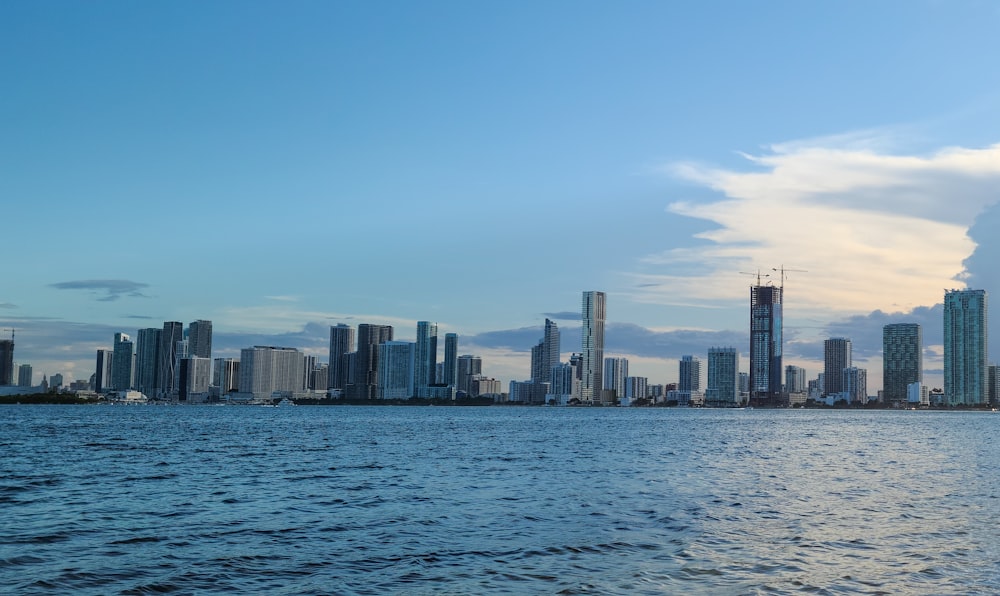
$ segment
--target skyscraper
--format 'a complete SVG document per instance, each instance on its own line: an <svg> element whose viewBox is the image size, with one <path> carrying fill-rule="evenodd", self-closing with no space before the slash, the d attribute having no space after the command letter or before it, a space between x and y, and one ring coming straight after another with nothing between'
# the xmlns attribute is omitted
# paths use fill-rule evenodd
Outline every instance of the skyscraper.
<svg viewBox="0 0 1000 596"><path fill-rule="evenodd" d="M697 392L701 390L701 361L696 357L689 355L684 355L679 362L678 390L682 391Z"/></svg>
<svg viewBox="0 0 1000 596"><path fill-rule="evenodd" d="M386 341L378 345L379 356L378 363L378 391L377 398L382 399L407 399L415 396L415 389L414 374L416 366L416 347L413 343L401 341Z"/></svg>
<svg viewBox="0 0 1000 596"><path fill-rule="evenodd" d="M303 377L304 357L303 353L293 348L262 346L255 346L251 348L241 349L239 386L241 393L252 393L254 399L270 399L275 391L292 393L302 391L304 387Z"/></svg>
<svg viewBox="0 0 1000 596"><path fill-rule="evenodd" d="M9 340L0 340L0 386L8 386L13 384L14 366L14 342L13 337Z"/></svg>
<svg viewBox="0 0 1000 596"><path fill-rule="evenodd" d="M101 394L113 388L111 383L113 367L113 352L106 349L98 349L96 359L96 369L94 379L94 392Z"/></svg>
<svg viewBox="0 0 1000 596"><path fill-rule="evenodd" d="M353 399L373 399L377 396L378 374L378 345L384 342L393 340L393 328L387 325L365 324L359 324L357 338L357 351L355 357L355 369L353 383L346 387L346 397Z"/></svg>
<svg viewBox="0 0 1000 596"><path fill-rule="evenodd" d="M947 291L944 298L944 398L949 405L975 405L986 404L988 400L987 337L988 309L986 290L966 290Z"/></svg>
<svg viewBox="0 0 1000 596"><path fill-rule="evenodd" d="M445 336L445 345L443 367L443 375L442 382L446 385L456 387L458 372L457 364L458 352L458 341L457 334L448 332Z"/></svg>
<svg viewBox="0 0 1000 596"><path fill-rule="evenodd" d="M801 367L793 365L787 365L785 368L785 391L789 393L802 393L807 391L808 383L806 376L806 370Z"/></svg>
<svg viewBox="0 0 1000 596"><path fill-rule="evenodd" d="M621 357L608 357L604 359L604 365L602 379L603 389L615 392L615 396L620 399L626 397L627 385L627 379L629 375L627 358Z"/></svg>
<svg viewBox="0 0 1000 596"><path fill-rule="evenodd" d="M582 353L583 363L581 385L581 401L588 403L604 403L602 398L603 378L603 361L606 309L606 293L598 291L584 291L582 298Z"/></svg>
<svg viewBox="0 0 1000 596"><path fill-rule="evenodd" d="M162 330L157 328L138 329L136 348L136 380L135 385L136 389L149 397L154 397L159 377L159 353L161 341Z"/></svg>
<svg viewBox="0 0 1000 596"><path fill-rule="evenodd" d="M33 376L33 370L31 364L21 364L18 368L18 386L24 387L28 387L32 386Z"/></svg>
<svg viewBox="0 0 1000 596"><path fill-rule="evenodd" d="M749 382L750 386L750 402L754 405L782 405L784 401L781 394L782 356L782 335L783 317L782 310L783 288L769 285L760 285L759 280L757 285L751 287L750 364Z"/></svg>
<svg viewBox="0 0 1000 596"><path fill-rule="evenodd" d="M543 337L532 351L532 379L538 382L551 382L552 368L559 363L560 353L560 332L555 322L546 317Z"/></svg>
<svg viewBox="0 0 1000 596"><path fill-rule="evenodd" d="M468 395L472 395L472 381L482 375L482 361L480 357L471 355L463 355L458 357L457 362L457 376L456 391L464 392Z"/></svg>
<svg viewBox="0 0 1000 596"><path fill-rule="evenodd" d="M847 395L849 403L858 403L863 404L867 403L867 369L851 366L846 368L842 372L842 378L843 392Z"/></svg>
<svg viewBox="0 0 1000 596"><path fill-rule="evenodd" d="M116 333L114 340L114 355L111 369L110 388L119 391L127 391L133 388L135 379L135 354L134 345L129 336L123 333Z"/></svg>
<svg viewBox="0 0 1000 596"><path fill-rule="evenodd" d="M843 370L852 367L852 346L850 338L831 338L824 341L824 377L825 383L824 394L837 394L845 391L844 377Z"/></svg>
<svg viewBox="0 0 1000 596"><path fill-rule="evenodd" d="M887 405L902 406L907 402L908 385L915 382L922 382L922 334L921 325L914 323L887 324L883 328L883 400Z"/></svg>
<svg viewBox="0 0 1000 596"><path fill-rule="evenodd" d="M735 348L718 348L714 347L709 349L708 356L708 369L705 396L706 404L713 406L738 406L740 393L739 382L739 354Z"/></svg>
<svg viewBox="0 0 1000 596"><path fill-rule="evenodd" d="M176 367L177 363L177 346L183 339L183 326L182 322L173 322L164 322L160 337L157 389L160 396L166 396L174 392L177 375Z"/></svg>
<svg viewBox="0 0 1000 596"><path fill-rule="evenodd" d="M354 351L355 333L354 329L344 324L339 324L330 328L329 369L329 387L335 389L343 389L347 386L350 375L347 355Z"/></svg>
<svg viewBox="0 0 1000 596"><path fill-rule="evenodd" d="M437 324L426 321L418 321L414 359L414 387L426 387L435 384L435 379L437 356L437 335L438 331Z"/></svg>
<svg viewBox="0 0 1000 596"><path fill-rule="evenodd" d="M212 346L212 322L205 320L198 320L190 323L188 330L188 340L189 344L188 351L190 357L211 358Z"/></svg>

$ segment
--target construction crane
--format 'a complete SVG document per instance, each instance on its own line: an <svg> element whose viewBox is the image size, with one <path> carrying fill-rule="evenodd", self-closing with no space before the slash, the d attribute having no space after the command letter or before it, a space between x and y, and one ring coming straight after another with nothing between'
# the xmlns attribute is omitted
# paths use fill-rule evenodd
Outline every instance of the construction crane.
<svg viewBox="0 0 1000 596"><path fill-rule="evenodd" d="M787 272L808 272L807 270L787 268L783 265L781 265L780 268L771 268L772 271L780 273L780 285L783 289L784 280L785 281Z"/></svg>
<svg viewBox="0 0 1000 596"><path fill-rule="evenodd" d="M760 268L755 272L739 272L740 274L753 276L757 278L757 286L761 286L761 277L770 277L770 274L762 274Z"/></svg>

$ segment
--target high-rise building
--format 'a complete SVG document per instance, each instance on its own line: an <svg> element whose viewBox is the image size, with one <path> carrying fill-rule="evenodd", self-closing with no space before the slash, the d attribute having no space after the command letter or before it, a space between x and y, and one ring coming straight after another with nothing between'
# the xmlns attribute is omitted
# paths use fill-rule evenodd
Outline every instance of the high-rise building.
<svg viewBox="0 0 1000 596"><path fill-rule="evenodd" d="M546 317L543 337L533 351L532 366L532 379L541 382L551 382L552 367L560 362L560 334L557 324Z"/></svg>
<svg viewBox="0 0 1000 596"><path fill-rule="evenodd" d="M458 373L457 363L458 355L458 338L456 333L447 333L445 336L445 341L444 360L442 364L442 376L441 380L445 385L455 387L457 383Z"/></svg>
<svg viewBox="0 0 1000 596"><path fill-rule="evenodd" d="M410 342L398 341L386 341L378 345L379 356L378 361L378 399L408 399L415 396L416 345Z"/></svg>
<svg viewBox="0 0 1000 596"><path fill-rule="evenodd" d="M353 328L344 324L339 324L330 328L329 367L329 388L338 389L343 389L347 386L351 373L348 363L348 354L354 352L355 332Z"/></svg>
<svg viewBox="0 0 1000 596"><path fill-rule="evenodd" d="M427 387L436 383L435 379L437 356L437 337L438 331L437 324L426 321L418 321L414 359L414 387Z"/></svg>
<svg viewBox="0 0 1000 596"><path fill-rule="evenodd" d="M123 333L116 333L114 337L114 353L111 370L110 387L117 391L128 391L134 387L135 379L135 364L136 358L134 344L128 335Z"/></svg>
<svg viewBox="0 0 1000 596"><path fill-rule="evenodd" d="M749 381L750 405L783 405L784 401L781 391L783 328L783 314L782 310L783 288L769 285L761 285L759 281L757 285L751 287L750 364Z"/></svg>
<svg viewBox="0 0 1000 596"><path fill-rule="evenodd" d="M850 338L831 338L824 341L824 394L837 394L845 391L843 370L852 367L852 344Z"/></svg>
<svg viewBox="0 0 1000 596"><path fill-rule="evenodd" d="M31 364L21 364L18 368L18 386L24 387L28 387L32 386L33 376L33 370Z"/></svg>
<svg viewBox="0 0 1000 596"><path fill-rule="evenodd" d="M985 290L974 290L968 289L947 291L944 298L944 397L948 405L975 405L986 404L988 400L988 371L987 367L988 311L987 294Z"/></svg>
<svg viewBox="0 0 1000 596"><path fill-rule="evenodd" d="M346 398L354 399L373 399L377 397L378 375L378 345L387 341L393 341L393 328L387 325L365 324L359 324L357 338L357 351L355 357L355 367L353 383L349 384L345 389Z"/></svg>
<svg viewBox="0 0 1000 596"><path fill-rule="evenodd" d="M9 340L0 340L0 386L8 386L13 384L14 366L14 342L13 337Z"/></svg>
<svg viewBox="0 0 1000 596"><path fill-rule="evenodd" d="M293 348L262 346L255 346L251 348L242 349L239 368L240 376L239 385L241 393L252 393L254 399L271 399L273 392L300 392L304 390L303 377L302 373L304 357L303 353Z"/></svg>
<svg viewBox="0 0 1000 596"><path fill-rule="evenodd" d="M709 349L707 365L708 369L705 395L706 405L728 407L735 406L740 403L739 372L739 353L734 347L720 348L714 347Z"/></svg>
<svg viewBox="0 0 1000 596"><path fill-rule="evenodd" d="M472 390L472 381L482 375L482 361L480 357L471 355L463 355L458 357L457 362L457 376L456 391L464 392L468 395L473 395Z"/></svg>
<svg viewBox="0 0 1000 596"><path fill-rule="evenodd" d="M1000 404L1000 366L994 364L988 365L988 396L989 404L994 407Z"/></svg>
<svg viewBox="0 0 1000 596"><path fill-rule="evenodd" d="M161 341L162 330L157 328L138 329L136 345L136 361L135 386L137 390L149 397L155 396L159 375L159 353Z"/></svg>
<svg viewBox="0 0 1000 596"><path fill-rule="evenodd" d="M626 397L627 387L627 379L629 375L627 358L621 357L606 357L604 360L604 365L602 377L603 389L615 392L615 396L620 399Z"/></svg>
<svg viewBox="0 0 1000 596"><path fill-rule="evenodd" d="M193 401L195 395L206 395L209 389L212 373L212 359L195 356L191 356L180 359L178 367L178 401Z"/></svg>
<svg viewBox="0 0 1000 596"><path fill-rule="evenodd" d="M114 354L111 350L103 349L98 349L96 359L96 369L94 379L94 391L100 395L113 388L112 383Z"/></svg>
<svg viewBox="0 0 1000 596"><path fill-rule="evenodd" d="M678 390L683 391L696 392L701 391L701 362L697 357L689 355L684 355L679 362Z"/></svg>
<svg viewBox="0 0 1000 596"><path fill-rule="evenodd" d="M218 387L220 394L226 394L239 391L239 372L240 360L231 358L216 358L214 362L213 379L212 384Z"/></svg>
<svg viewBox="0 0 1000 596"><path fill-rule="evenodd" d="M648 377L628 376L625 380L625 392L624 397L629 401L633 400L644 399L648 396Z"/></svg>
<svg viewBox="0 0 1000 596"><path fill-rule="evenodd" d="M177 378L177 347L183 340L183 326L182 322L164 322L160 337L157 390L158 396L167 396L174 392Z"/></svg>
<svg viewBox="0 0 1000 596"><path fill-rule="evenodd" d="M190 323L188 330L189 355L194 357L207 358L211 358L212 346L212 322L205 320L198 320Z"/></svg>
<svg viewBox="0 0 1000 596"><path fill-rule="evenodd" d="M922 382L922 330L920 325L915 323L886 324L883 328L883 399L886 404L898 407L907 404L909 384Z"/></svg>
<svg viewBox="0 0 1000 596"><path fill-rule="evenodd" d="M843 392L846 396L849 403L858 403L863 404L867 403L867 369L851 366L843 369L841 377L842 377Z"/></svg>
<svg viewBox="0 0 1000 596"><path fill-rule="evenodd" d="M805 369L801 367L793 365L787 365L785 368L785 391L789 393L802 393L807 391L808 385L807 374Z"/></svg>
<svg viewBox="0 0 1000 596"><path fill-rule="evenodd" d="M581 401L589 403L605 403L602 396L603 382L604 341L606 312L606 293L598 291L584 291L582 298L582 355L583 361L581 385Z"/></svg>

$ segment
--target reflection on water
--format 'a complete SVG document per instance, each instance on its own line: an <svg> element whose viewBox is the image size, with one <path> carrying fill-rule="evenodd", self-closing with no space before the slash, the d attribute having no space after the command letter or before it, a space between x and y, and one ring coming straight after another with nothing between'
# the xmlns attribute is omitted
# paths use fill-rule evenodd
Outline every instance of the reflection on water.
<svg viewBox="0 0 1000 596"><path fill-rule="evenodd" d="M335 407L118 407L0 406L0 497L5 527L0 536L0 583L22 593L276 592L281 593L697 593L997 593L1000 589L1000 467L994 454L1000 415L984 413L631 409Z"/></svg>

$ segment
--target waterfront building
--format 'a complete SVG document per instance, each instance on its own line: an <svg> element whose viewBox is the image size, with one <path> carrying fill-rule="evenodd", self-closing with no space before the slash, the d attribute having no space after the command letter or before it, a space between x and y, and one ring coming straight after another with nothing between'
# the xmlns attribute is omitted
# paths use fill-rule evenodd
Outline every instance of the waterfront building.
<svg viewBox="0 0 1000 596"><path fill-rule="evenodd" d="M532 350L531 379L541 382L551 382L552 367L560 362L560 332L555 322L546 317L543 337Z"/></svg>
<svg viewBox="0 0 1000 596"><path fill-rule="evenodd" d="M991 406L996 407L1000 402L1000 366L994 364L988 365L988 401Z"/></svg>
<svg viewBox="0 0 1000 596"><path fill-rule="evenodd" d="M212 384L219 388L219 393L223 395L239 391L239 374L240 360L231 358L216 358L214 361Z"/></svg>
<svg viewBox="0 0 1000 596"><path fill-rule="evenodd" d="M888 405L899 407L908 401L908 389L911 383L922 383L922 334L921 325L914 323L885 324L883 331L883 402Z"/></svg>
<svg viewBox="0 0 1000 596"><path fill-rule="evenodd" d="M537 405L546 403L546 397L550 389L550 383L532 380L524 381L515 381L511 380L509 384L508 401L513 402L522 403L526 405Z"/></svg>
<svg viewBox="0 0 1000 596"><path fill-rule="evenodd" d="M240 377L239 382L240 392L252 394L253 399L270 399L275 392L295 393L304 391L302 370L303 366L304 354L297 349L284 347L255 346L251 348L242 349L239 370Z"/></svg>
<svg viewBox="0 0 1000 596"><path fill-rule="evenodd" d="M468 395L474 395L472 383L474 379L482 375L482 362L481 357L470 355L462 355L457 360L457 383L456 388L458 392L464 392Z"/></svg>
<svg viewBox="0 0 1000 596"><path fill-rule="evenodd" d="M138 329L136 344L135 388L149 397L154 395L159 377L159 352L161 341L162 330L157 328Z"/></svg>
<svg viewBox="0 0 1000 596"><path fill-rule="evenodd" d="M14 341L13 337L9 340L0 340L0 386L8 386L13 385L14 365Z"/></svg>
<svg viewBox="0 0 1000 596"><path fill-rule="evenodd" d="M23 387L31 387L33 379L33 367L29 364L21 364L18 368L18 386Z"/></svg>
<svg viewBox="0 0 1000 596"><path fill-rule="evenodd" d="M838 394L845 391L843 370L852 367L852 344L850 338L831 338L824 341L824 394Z"/></svg>
<svg viewBox="0 0 1000 596"><path fill-rule="evenodd" d="M702 369L701 362L697 357L689 355L684 355L679 362L678 391L698 392L702 390L701 383Z"/></svg>
<svg viewBox="0 0 1000 596"><path fill-rule="evenodd" d="M94 391L100 395L113 388L111 381L113 368L113 359L114 355L113 351L105 349L97 349L96 368L94 379Z"/></svg>
<svg viewBox="0 0 1000 596"><path fill-rule="evenodd" d="M343 323L330 327L329 361L329 377L328 388L343 389L348 385L348 380L352 375L348 360L348 354L354 352L355 332L353 328Z"/></svg>
<svg viewBox="0 0 1000 596"><path fill-rule="evenodd" d="M382 399L408 399L415 396L415 373L417 368L416 355L418 351L416 344L402 341L387 341L378 344L378 391L377 398Z"/></svg>
<svg viewBox="0 0 1000 596"><path fill-rule="evenodd" d="M581 401L588 403L607 403L602 396L603 390L603 378L604 344L606 309L606 293L598 291L584 291L582 298L582 357L583 363L581 385Z"/></svg>
<svg viewBox="0 0 1000 596"><path fill-rule="evenodd" d="M631 405L632 400L644 399L648 397L648 377L628 376L625 380L625 390L624 397L627 402L620 405Z"/></svg>
<svg viewBox="0 0 1000 596"><path fill-rule="evenodd" d="M785 368L785 391L789 393L805 393L808 389L807 373L805 369L801 367L793 365L787 365Z"/></svg>
<svg viewBox="0 0 1000 596"><path fill-rule="evenodd" d="M195 402L204 401L211 383L212 369L212 359L195 356L189 356L179 360L178 368L178 401Z"/></svg>
<svg viewBox="0 0 1000 596"><path fill-rule="evenodd" d="M178 355L177 348L183 340L183 323L174 321L172 322L164 322L160 337L157 392L158 396L167 396L174 392L177 378L177 367Z"/></svg>
<svg viewBox="0 0 1000 596"><path fill-rule="evenodd" d="M842 394L846 396L849 403L854 404L866 404L868 400L867 393L867 370L862 368L852 366L844 369L842 373L842 383L843 389Z"/></svg>
<svg viewBox="0 0 1000 596"><path fill-rule="evenodd" d="M189 355L197 357L210 359L212 351L212 322L205 320L198 320L191 323L188 328L188 341Z"/></svg>
<svg viewBox="0 0 1000 596"><path fill-rule="evenodd" d="M987 374L988 316L987 294L985 290L974 290L969 289L947 291L944 300L944 399L948 405L985 405L988 400Z"/></svg>
<svg viewBox="0 0 1000 596"><path fill-rule="evenodd" d="M552 367L549 394L546 395L546 403L553 403L557 405L566 405L574 398L579 399L580 381L578 377L575 362L557 364Z"/></svg>
<svg viewBox="0 0 1000 596"><path fill-rule="evenodd" d="M441 368L441 380L444 385L453 387L457 387L458 370L458 338L456 333L446 333L445 339L444 359Z"/></svg>
<svg viewBox="0 0 1000 596"><path fill-rule="evenodd" d="M731 347L722 348L714 347L708 350L708 364L707 383L705 393L705 404L709 406L722 407L732 407L740 404L739 375L739 353L735 348Z"/></svg>
<svg viewBox="0 0 1000 596"><path fill-rule="evenodd" d="M750 306L750 357L749 390L751 405L784 405L784 399L782 395L782 378L783 314L782 310L783 288L770 285L760 285L759 276L757 285L751 287Z"/></svg>
<svg viewBox="0 0 1000 596"><path fill-rule="evenodd" d="M378 344L393 340L393 327L388 325L366 324L359 324L357 335L357 350L354 360L354 377L345 389L345 395L350 399L375 399L378 395Z"/></svg>
<svg viewBox="0 0 1000 596"><path fill-rule="evenodd" d="M501 383L498 379L477 376L471 380L471 388L470 397L476 397L491 396L497 401L501 395Z"/></svg>
<svg viewBox="0 0 1000 596"><path fill-rule="evenodd" d="M435 384L435 379L437 356L437 341L438 329L437 324L426 321L418 321L414 360L414 387L425 387Z"/></svg>
<svg viewBox="0 0 1000 596"><path fill-rule="evenodd" d="M112 363L110 381L110 387L117 391L127 391L133 388L135 383L135 368L136 362L135 347L129 335L122 333L116 333L114 337L114 353Z"/></svg>
<svg viewBox="0 0 1000 596"><path fill-rule="evenodd" d="M621 357L606 357L604 360L604 366L602 378L603 389L611 391L616 398L624 398L626 395L627 379L629 375L627 358Z"/></svg>

